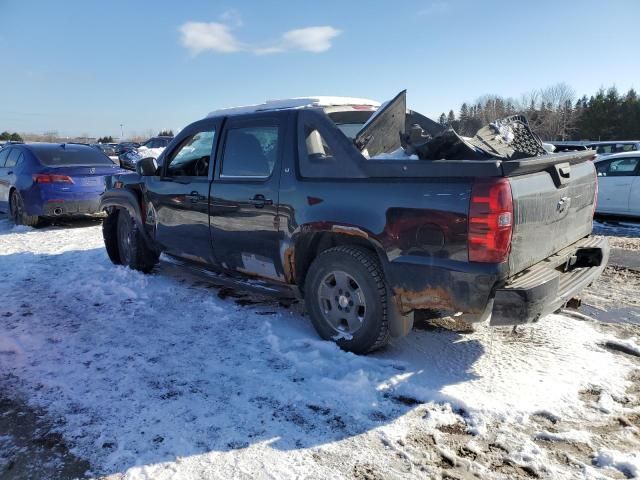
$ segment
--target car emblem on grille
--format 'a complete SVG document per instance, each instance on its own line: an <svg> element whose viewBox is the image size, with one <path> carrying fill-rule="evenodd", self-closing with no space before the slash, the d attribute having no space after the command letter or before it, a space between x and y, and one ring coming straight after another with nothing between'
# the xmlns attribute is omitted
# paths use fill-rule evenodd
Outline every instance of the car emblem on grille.
<svg viewBox="0 0 640 480"><path fill-rule="evenodd" d="M90 174L94 174L95 172L95 168L90 168L89 171Z"/></svg>
<svg viewBox="0 0 640 480"><path fill-rule="evenodd" d="M561 214L565 212L568 208L569 207L571 202L571 198L569 197L562 197L558 202L556 206L557 212Z"/></svg>

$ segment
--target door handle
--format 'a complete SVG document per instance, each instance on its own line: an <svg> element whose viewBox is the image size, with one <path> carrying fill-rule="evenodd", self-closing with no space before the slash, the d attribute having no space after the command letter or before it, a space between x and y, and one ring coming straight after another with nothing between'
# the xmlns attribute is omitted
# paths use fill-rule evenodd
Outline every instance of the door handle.
<svg viewBox="0 0 640 480"><path fill-rule="evenodd" d="M249 200L249 203L253 205L257 208L262 208L267 205L273 205L273 201L270 199L265 198L265 196L261 194L256 194L253 198Z"/></svg>
<svg viewBox="0 0 640 480"><path fill-rule="evenodd" d="M11 175L15 172L12 171L10 171L6 173L8 174L6 175Z"/></svg>
<svg viewBox="0 0 640 480"><path fill-rule="evenodd" d="M194 191L187 195L185 195L185 198L191 200L191 202L195 203L205 198L196 191Z"/></svg>

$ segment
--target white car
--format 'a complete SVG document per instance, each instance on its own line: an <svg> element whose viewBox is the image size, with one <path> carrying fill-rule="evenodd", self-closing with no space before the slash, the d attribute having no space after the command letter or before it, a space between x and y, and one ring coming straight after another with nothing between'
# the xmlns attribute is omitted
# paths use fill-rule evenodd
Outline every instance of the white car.
<svg viewBox="0 0 640 480"><path fill-rule="evenodd" d="M596 160L595 164L598 177L598 195L596 213L632 216L640 216L640 150L608 155Z"/></svg>

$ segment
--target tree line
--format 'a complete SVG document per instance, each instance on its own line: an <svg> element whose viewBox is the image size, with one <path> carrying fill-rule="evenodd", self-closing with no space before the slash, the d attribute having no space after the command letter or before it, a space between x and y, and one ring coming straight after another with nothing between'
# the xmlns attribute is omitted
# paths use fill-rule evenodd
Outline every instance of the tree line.
<svg viewBox="0 0 640 480"><path fill-rule="evenodd" d="M631 140L640 139L640 98L633 88L622 94L613 86L606 89L600 88L594 95L577 98L573 89L563 82L556 85L524 94L518 99L504 97L497 95L484 95L472 103L462 103L457 114L451 109L448 114L442 113L439 118L439 123L453 128L463 136L473 136L479 128L497 119L516 114L521 114L526 116L533 130L544 140Z"/></svg>
<svg viewBox="0 0 640 480"><path fill-rule="evenodd" d="M23 140L21 136L17 133L10 133L7 131L3 131L5 132L0 133L0 141L9 141L22 142Z"/></svg>

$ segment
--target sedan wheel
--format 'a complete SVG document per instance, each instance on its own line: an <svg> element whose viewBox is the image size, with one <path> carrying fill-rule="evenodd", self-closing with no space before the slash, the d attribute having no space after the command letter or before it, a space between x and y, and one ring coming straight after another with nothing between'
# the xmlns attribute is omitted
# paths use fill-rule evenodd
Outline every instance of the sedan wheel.
<svg viewBox="0 0 640 480"><path fill-rule="evenodd" d="M24 202L18 190L12 190L10 197L10 218L16 225L37 226L39 220L38 216L27 215L25 212Z"/></svg>

